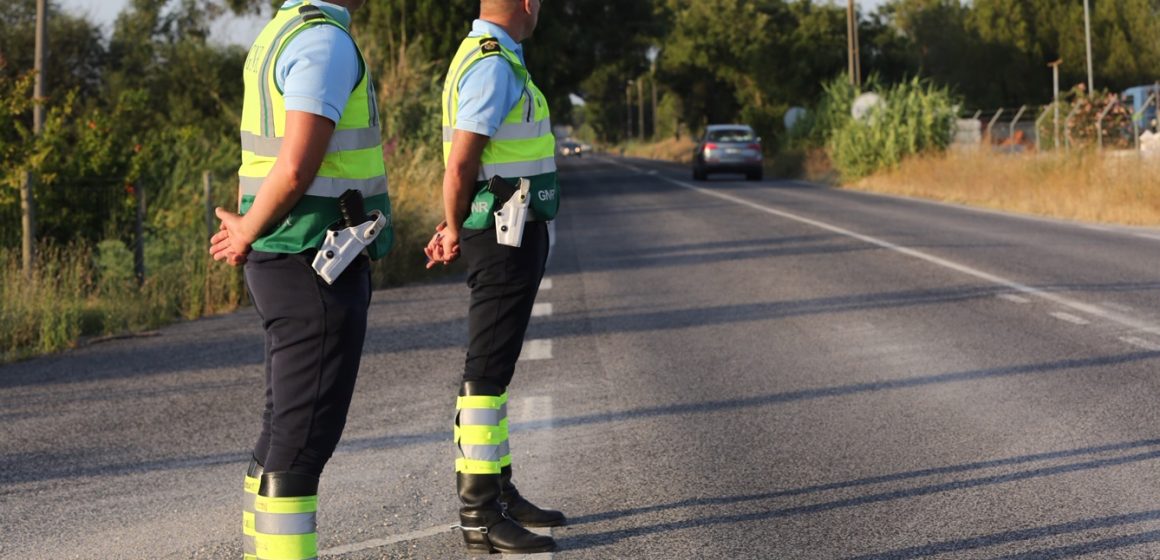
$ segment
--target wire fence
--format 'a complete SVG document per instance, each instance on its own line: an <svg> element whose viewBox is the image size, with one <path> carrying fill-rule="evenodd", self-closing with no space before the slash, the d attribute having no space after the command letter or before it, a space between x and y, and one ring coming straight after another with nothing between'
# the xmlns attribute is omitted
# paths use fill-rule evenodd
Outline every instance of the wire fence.
<svg viewBox="0 0 1160 560"><path fill-rule="evenodd" d="M47 241L58 244L85 243L92 245L107 239L121 240L134 252L136 273L139 281L143 281L145 274L143 259L146 244L162 229L184 224L189 238L207 242L216 227L215 206L232 207L236 202L236 179L224 180L207 171L202 174L200 184L179 189L181 193L165 193L150 185L125 183L120 178L88 177L66 182L38 185L33 183L35 206L34 219L38 244ZM19 196L0 198L0 250L21 251L23 242L23 210Z"/></svg>
<svg viewBox="0 0 1160 560"><path fill-rule="evenodd" d="M1001 153L1028 153L1089 148L1121 152L1133 150L1143 155L1160 155L1160 138L1157 117L1160 106L1160 85L1121 95L1113 94L1098 98L1084 97L1042 105L1026 105L1018 107L977 110L960 114L952 146L959 149L976 149L982 147Z"/></svg>

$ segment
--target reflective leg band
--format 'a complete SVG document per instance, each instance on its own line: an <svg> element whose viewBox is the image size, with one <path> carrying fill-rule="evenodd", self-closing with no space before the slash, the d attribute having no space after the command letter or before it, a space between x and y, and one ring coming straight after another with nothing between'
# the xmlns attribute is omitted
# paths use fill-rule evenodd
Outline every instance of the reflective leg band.
<svg viewBox="0 0 1160 560"><path fill-rule="evenodd" d="M503 453L500 460L500 467L510 467L512 463L512 459L510 449L510 438L509 441L505 441ZM501 397L505 403L504 407L500 411L502 415L501 420L502 425L506 428L508 425L508 416L506 404L509 398L507 390L505 391Z"/></svg>
<svg viewBox="0 0 1160 560"><path fill-rule="evenodd" d="M507 456L510 463L510 452L508 446L508 425L506 409L506 394L499 396L462 396L457 399L457 414L454 436L457 451L456 472L468 474L499 474L503 465L503 459Z"/></svg>
<svg viewBox="0 0 1160 560"><path fill-rule="evenodd" d="M316 524L317 496L297 497L267 497L258 495L255 501L255 536L257 556L258 560L313 560L317 558L317 537Z"/></svg>
<svg viewBox="0 0 1160 560"><path fill-rule="evenodd" d="M243 507L243 560L257 560L255 538L255 505L258 489L260 485L260 479L246 475L244 484Z"/></svg>

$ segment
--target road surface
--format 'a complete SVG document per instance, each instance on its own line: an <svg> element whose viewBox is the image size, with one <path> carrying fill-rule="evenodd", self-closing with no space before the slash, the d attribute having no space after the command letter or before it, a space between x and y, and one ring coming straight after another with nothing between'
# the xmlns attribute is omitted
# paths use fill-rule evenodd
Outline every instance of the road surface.
<svg viewBox="0 0 1160 560"><path fill-rule="evenodd" d="M597 156L569 159L561 168L565 198L546 281L511 393L516 482L536 503L565 510L572 524L552 530L562 549L544 559L654 559L1160 558L1160 297L1160 230L1086 226L778 181L750 182L728 177L694 183L679 165ZM242 476L258 423L262 351L259 322L250 308L233 314L173 325L154 337L118 340L0 368L0 558L239 558ZM459 277L376 292L363 366L344 440L323 476L319 519L322 556L328 558L467 558L456 533L450 425L464 348L467 290Z"/></svg>

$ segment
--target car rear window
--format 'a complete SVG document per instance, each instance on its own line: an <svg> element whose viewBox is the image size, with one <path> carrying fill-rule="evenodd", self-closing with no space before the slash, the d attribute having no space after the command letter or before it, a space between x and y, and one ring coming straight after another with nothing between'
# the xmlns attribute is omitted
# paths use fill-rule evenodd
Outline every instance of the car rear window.
<svg viewBox="0 0 1160 560"><path fill-rule="evenodd" d="M719 142L751 142L756 139L752 131L744 129L721 129L719 130L713 130L708 132L708 140Z"/></svg>

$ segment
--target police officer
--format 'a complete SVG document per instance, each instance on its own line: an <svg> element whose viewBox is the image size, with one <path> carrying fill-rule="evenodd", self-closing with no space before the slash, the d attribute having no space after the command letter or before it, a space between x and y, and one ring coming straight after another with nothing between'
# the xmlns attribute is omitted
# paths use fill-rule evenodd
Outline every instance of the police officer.
<svg viewBox="0 0 1160 560"><path fill-rule="evenodd" d="M524 526L557 526L566 523L561 512L540 509L521 496L512 482L511 452L508 444L507 389L513 375L544 269L549 247L547 221L555 217L559 199L554 156L555 145L547 103L527 71L520 42L531 36L538 19L541 0L481 0L480 16L452 59L445 82L443 97L443 137L446 168L443 184L444 218L426 249L430 266L449 263L462 255L467 264L470 295L468 349L455 422L457 488L461 502L460 525L468 550L485 552L530 553L555 550L554 539L527 531ZM488 180L497 175L517 185L520 179L529 179L531 204L519 247L499 243L493 213L506 202L501 195L488 190Z"/></svg>
<svg viewBox="0 0 1160 560"><path fill-rule="evenodd" d="M349 33L350 13L362 6L365 0L286 0L252 46L244 68L245 94L241 126L242 162L239 172L240 214L217 208L222 229L210 240L213 259L244 266L247 286L266 333L266 388L261 430L245 479L243 522L244 559L304 559L317 557L316 509L319 477L338 442L345 424L361 356L371 295L370 259L385 257L394 239L389 225L331 282L319 276L312 264L329 231L351 225L339 208L352 200L350 190L361 195L365 212L379 211L389 221L390 212L374 86L365 61Z"/></svg>

